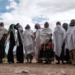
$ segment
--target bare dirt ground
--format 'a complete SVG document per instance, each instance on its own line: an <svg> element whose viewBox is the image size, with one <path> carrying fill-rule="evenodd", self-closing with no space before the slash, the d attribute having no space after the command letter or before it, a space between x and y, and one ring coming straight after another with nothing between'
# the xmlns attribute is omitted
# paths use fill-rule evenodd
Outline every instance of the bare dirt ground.
<svg viewBox="0 0 75 75"><path fill-rule="evenodd" d="M24 64L15 64L17 63L13 64L9 64L6 62L2 64L0 64L0 75L75 75L75 66L73 65L65 65L59 64L61 65L56 65L55 62L52 62L52 64L39 64L35 62L35 59L32 64L26 64L26 62L25 64L26 60L25 61ZM25 72L26 72L26 73L25 74Z"/></svg>

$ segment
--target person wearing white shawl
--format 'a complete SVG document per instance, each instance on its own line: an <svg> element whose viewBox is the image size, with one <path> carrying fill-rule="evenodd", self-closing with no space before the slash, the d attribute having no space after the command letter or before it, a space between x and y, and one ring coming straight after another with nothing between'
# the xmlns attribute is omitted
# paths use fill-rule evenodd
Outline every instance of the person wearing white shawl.
<svg viewBox="0 0 75 75"><path fill-rule="evenodd" d="M56 26L54 30L53 36L54 46L54 51L56 55L56 60L57 60L59 61L55 64L60 64L60 60L62 60L62 64L64 64L63 59L64 61L64 51L63 47L64 43L63 45L65 37L65 30L61 27L61 23L59 21L58 23L57 21Z"/></svg>
<svg viewBox="0 0 75 75"><path fill-rule="evenodd" d="M15 39L15 29L14 28L15 24L11 24L8 31L8 35L5 45L6 47L6 45L9 41L9 46L8 55L7 59L8 57L8 62L10 63L14 63L14 62L13 49L15 45L16 40Z"/></svg>
<svg viewBox="0 0 75 75"><path fill-rule="evenodd" d="M47 21L44 25L44 27L40 33L40 45L41 49L40 47L39 57L41 61L46 61L45 64L52 63L50 62L54 60L53 44L52 43L52 31L49 27L49 23Z"/></svg>
<svg viewBox="0 0 75 75"><path fill-rule="evenodd" d="M69 36L68 42L68 46L70 53L70 61L72 64L72 61L75 61L75 20L73 18L73 21L72 19L70 24L71 30Z"/></svg>
<svg viewBox="0 0 75 75"><path fill-rule="evenodd" d="M23 37L23 29L21 25L19 25L19 23L15 25L15 29L17 30L17 37L16 44L17 48L16 51L17 63L23 63L24 59L23 52L23 40L24 42Z"/></svg>
<svg viewBox="0 0 75 75"><path fill-rule="evenodd" d="M4 27L4 25L2 21L0 24L0 63L3 63L2 59L5 57L5 46L4 48L5 42L5 36L7 33L7 31Z"/></svg>
<svg viewBox="0 0 75 75"><path fill-rule="evenodd" d="M39 24L37 24L39 23L35 24L35 30L36 28L35 37L35 58L38 64L39 63L40 63L39 59L39 55L40 45L40 33L42 29L41 28Z"/></svg>
<svg viewBox="0 0 75 75"><path fill-rule="evenodd" d="M70 63L69 60L70 59L68 46L67 45L69 36L71 32L69 31L70 29L70 25L68 29L68 24L67 23L63 23L63 27L65 31L65 47L64 45L66 55L64 56L66 57L64 57L67 62L65 63L68 64Z"/></svg>
<svg viewBox="0 0 75 75"><path fill-rule="evenodd" d="M32 30L31 30L29 25L28 25L24 28L26 29L24 33L24 46L25 52L25 56L27 60L27 63L32 63L32 60L35 52L34 39L34 34ZM29 62L29 60L30 60L30 61Z"/></svg>

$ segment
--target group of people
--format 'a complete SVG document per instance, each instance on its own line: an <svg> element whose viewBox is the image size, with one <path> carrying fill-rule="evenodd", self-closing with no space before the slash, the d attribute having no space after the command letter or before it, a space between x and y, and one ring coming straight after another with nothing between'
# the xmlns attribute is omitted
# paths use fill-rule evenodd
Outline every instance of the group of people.
<svg viewBox="0 0 75 75"><path fill-rule="evenodd" d="M63 23L62 27L61 24L61 22L56 22L56 26L54 30L54 32L51 32L53 31L49 28L49 24L50 23L46 22L45 21L44 28L41 28L41 27L38 23L36 24L35 25L36 32L33 32L31 29L30 25L28 24L26 25L25 30L24 32L23 29L21 25L19 23L15 24L11 24L8 30L8 32L4 27L4 25L2 21L0 24L0 63L3 63L2 60L5 56L5 48L8 42L9 42L9 45L8 56L7 56L9 64L10 63L14 63L14 57L13 52L14 46L17 46L16 51L17 64L18 63L23 63L24 61L24 55L23 50L25 50L25 57L27 60L26 64L27 63L32 63L33 58L34 56L38 64L39 63L43 63L47 64L50 63L51 65L51 61L54 61L55 56L56 58L57 61L59 61L55 64L60 64L60 62L61 60L63 65L64 64L66 63L64 62L65 60L67 64L72 64L72 60L73 62L75 59L75 20L73 19L72 19L69 25L67 23Z"/></svg>

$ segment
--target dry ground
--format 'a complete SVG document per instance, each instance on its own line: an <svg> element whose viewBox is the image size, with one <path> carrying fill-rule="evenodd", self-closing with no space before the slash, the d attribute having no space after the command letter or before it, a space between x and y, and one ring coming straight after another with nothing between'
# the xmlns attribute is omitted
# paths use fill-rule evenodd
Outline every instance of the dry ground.
<svg viewBox="0 0 75 75"><path fill-rule="evenodd" d="M0 64L0 75L75 75L75 66L73 65L56 65L55 62L52 62L52 64L46 64L48 65L44 64L37 64L35 61L35 59L32 64L25 64L27 63L21 64L15 64L17 63L13 64L9 64L6 62L2 64ZM27 71L27 73L24 73L24 71Z"/></svg>

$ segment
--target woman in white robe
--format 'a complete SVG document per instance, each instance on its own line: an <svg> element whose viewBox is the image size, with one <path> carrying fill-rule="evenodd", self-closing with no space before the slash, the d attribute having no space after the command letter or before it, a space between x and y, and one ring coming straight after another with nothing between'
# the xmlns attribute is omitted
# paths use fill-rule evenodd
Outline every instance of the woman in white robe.
<svg viewBox="0 0 75 75"><path fill-rule="evenodd" d="M40 45L40 33L42 29L41 28L39 24L36 24L35 27L36 30L35 35L36 35L35 40L35 58L38 64L39 63L40 63L39 59L39 55Z"/></svg>
<svg viewBox="0 0 75 75"><path fill-rule="evenodd" d="M64 64L63 60L64 60L63 56L64 58L64 52L63 45L65 37L65 30L61 27L61 23L59 22L56 23L56 29L55 27L53 36L54 46L54 51L56 55L56 59L59 61L55 64L60 64L60 60L62 60L62 64Z"/></svg>
<svg viewBox="0 0 75 75"><path fill-rule="evenodd" d="M25 52L25 56L27 59L27 63L32 63L32 61L34 54L35 50L34 41L34 34L32 30L31 30L29 25L28 25L24 28L26 29L24 33L24 46ZM29 60L30 60L30 61L29 62Z"/></svg>
<svg viewBox="0 0 75 75"><path fill-rule="evenodd" d="M70 24L66 33L65 38L65 49L68 51L66 52L67 60L69 62L66 62L71 64L70 57L70 49L69 51L70 44L69 39L70 41L69 37L70 39L70 35L74 27L74 25L70 23Z"/></svg>
<svg viewBox="0 0 75 75"><path fill-rule="evenodd" d="M40 55L39 53L39 59L42 61L46 61L45 64L52 63L50 62L54 60L53 44L52 41L52 31L49 27L49 23L47 21L44 25L44 27L40 33L40 53L39 51Z"/></svg>
<svg viewBox="0 0 75 75"><path fill-rule="evenodd" d="M70 55L70 61L72 64L72 61L75 61L75 20L74 19L72 20L71 21L70 25L72 28L70 32L68 42L68 46L70 53L69 51Z"/></svg>
<svg viewBox="0 0 75 75"><path fill-rule="evenodd" d="M66 54L65 57L64 57L67 62L65 63L67 64L71 63L69 61L70 56L69 55L69 50L67 44L70 33L69 29L70 31L70 25L68 30L68 24L67 23L63 23L63 27L65 31L65 46L64 46Z"/></svg>

